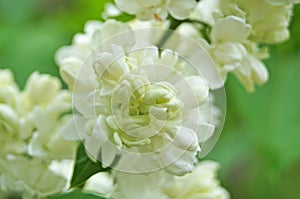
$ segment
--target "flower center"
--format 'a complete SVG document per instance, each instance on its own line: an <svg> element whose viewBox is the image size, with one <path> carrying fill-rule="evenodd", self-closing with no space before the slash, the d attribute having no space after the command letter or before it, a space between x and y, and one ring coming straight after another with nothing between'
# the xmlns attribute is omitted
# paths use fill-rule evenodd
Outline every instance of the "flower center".
<svg viewBox="0 0 300 199"><path fill-rule="evenodd" d="M154 111L151 112L152 109L160 110L162 115L154 115L159 119L172 119L178 116L182 108L182 104L180 100L176 96L173 90L164 85L160 84L148 84L136 89L131 96L129 103L129 115L132 117L141 116L139 117L148 116Z"/></svg>
<svg viewBox="0 0 300 199"><path fill-rule="evenodd" d="M135 75L132 77L128 77L122 80L118 85L118 86L113 93L111 98L112 116L109 123L109 126L114 126L117 134L121 141L128 146L151 143L151 139L158 135L175 130L174 127L175 127L181 124L181 115L183 104L176 94L176 89L171 84L163 82L157 83L150 83L144 76Z"/></svg>

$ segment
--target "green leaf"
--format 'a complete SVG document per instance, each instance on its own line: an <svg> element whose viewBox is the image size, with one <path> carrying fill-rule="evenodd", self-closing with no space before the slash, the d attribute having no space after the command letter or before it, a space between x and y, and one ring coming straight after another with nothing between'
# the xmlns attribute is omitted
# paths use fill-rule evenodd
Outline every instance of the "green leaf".
<svg viewBox="0 0 300 199"><path fill-rule="evenodd" d="M110 169L108 168L103 168L100 162L94 162L87 156L83 143L81 143L78 148L77 151L77 153L75 163L73 174L71 181L71 187L80 187L84 185L85 181L91 177L93 175L99 172L107 171Z"/></svg>
<svg viewBox="0 0 300 199"><path fill-rule="evenodd" d="M78 190L70 191L72 192L63 193L47 197L47 199L108 199L102 196L91 193L85 192L81 190L77 189Z"/></svg>

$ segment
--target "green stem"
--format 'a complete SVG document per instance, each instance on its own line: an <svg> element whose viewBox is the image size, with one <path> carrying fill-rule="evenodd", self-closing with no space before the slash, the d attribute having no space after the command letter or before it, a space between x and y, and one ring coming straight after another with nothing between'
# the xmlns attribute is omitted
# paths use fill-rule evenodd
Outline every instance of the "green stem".
<svg viewBox="0 0 300 199"><path fill-rule="evenodd" d="M187 19L182 22L184 22L188 23L199 24L205 27L210 28L212 28L210 27L212 26L207 23L199 20L193 19Z"/></svg>
<svg viewBox="0 0 300 199"><path fill-rule="evenodd" d="M198 26L200 25L201 27L197 27L197 28L202 35L205 40L209 43L211 43L210 34L212 28L211 25L210 25L205 22L193 19L188 19L184 21L187 23L193 23L194 25L198 25Z"/></svg>
<svg viewBox="0 0 300 199"><path fill-rule="evenodd" d="M170 31L168 30L162 37L158 43L158 48L162 48L162 47L167 41L173 32L175 30L176 30L181 23L183 23L183 21L178 20L170 16L169 15L170 23L171 23L169 29L172 30L173 31Z"/></svg>
<svg viewBox="0 0 300 199"><path fill-rule="evenodd" d="M158 48L162 48L163 46L167 41L173 32L174 31L183 23L191 23L195 25L201 25L201 29L199 26L199 30L200 32L203 36L205 40L206 40L210 43L211 42L210 39L209 35L211 30L211 26L205 22L199 20L193 19L178 20L170 16L169 15L170 24L171 22L170 27L169 29L173 31L167 31L162 37L158 43Z"/></svg>

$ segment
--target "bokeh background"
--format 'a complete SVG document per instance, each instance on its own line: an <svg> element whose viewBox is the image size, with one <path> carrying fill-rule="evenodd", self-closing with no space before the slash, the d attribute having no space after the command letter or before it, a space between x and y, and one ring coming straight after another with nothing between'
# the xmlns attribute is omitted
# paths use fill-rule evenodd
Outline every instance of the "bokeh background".
<svg viewBox="0 0 300 199"><path fill-rule="evenodd" d="M229 76L226 86L228 105L228 111L224 129L218 142L214 149L206 158L218 161L222 165L219 174L222 183L230 192L233 199L300 199L300 193L300 6L295 6L293 20L291 24L291 40L277 46L271 46L271 57L266 61L270 74L270 81L263 86L257 88L255 93L250 94L246 92L233 76ZM54 61L54 54L57 48L63 45L70 44L74 33L83 31L83 25L87 19L101 19L101 12L107 0L0 0L0 68L10 68L14 73L17 81L22 89L28 76L34 71L58 75L58 69Z"/></svg>

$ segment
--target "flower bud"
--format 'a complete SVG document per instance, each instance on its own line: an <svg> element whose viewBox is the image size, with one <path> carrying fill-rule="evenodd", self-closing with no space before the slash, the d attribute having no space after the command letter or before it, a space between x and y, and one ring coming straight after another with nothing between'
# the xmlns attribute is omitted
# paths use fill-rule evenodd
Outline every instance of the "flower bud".
<svg viewBox="0 0 300 199"><path fill-rule="evenodd" d="M18 123L19 119L17 113L9 106L5 104L0 104L0 129L2 134L2 132L13 133L17 133L16 131L18 128Z"/></svg>
<svg viewBox="0 0 300 199"><path fill-rule="evenodd" d="M0 88L1 88L5 86L16 86L16 84L15 84L13 75L11 71L7 69L3 70L0 70Z"/></svg>
<svg viewBox="0 0 300 199"><path fill-rule="evenodd" d="M41 75L37 72L34 72L29 78L29 79L26 84L25 88L25 92L30 101L34 104L46 103L47 102L51 101L56 95L56 94L61 87L61 84L58 78L54 77L52 77L49 75Z"/></svg>
<svg viewBox="0 0 300 199"><path fill-rule="evenodd" d="M225 189L220 186L218 181L216 178L216 171L218 168L218 164L214 162L210 161L205 161L200 163L193 172L184 176L177 177L170 183L166 185L163 190L166 195L170 198L179 199L202 198L227 199L229 198L229 194Z"/></svg>
<svg viewBox="0 0 300 199"><path fill-rule="evenodd" d="M63 60L60 69L60 74L62 78L66 83L71 90L73 89L76 78L79 71L82 65L82 61L78 60L80 59L72 58L67 58Z"/></svg>

